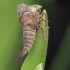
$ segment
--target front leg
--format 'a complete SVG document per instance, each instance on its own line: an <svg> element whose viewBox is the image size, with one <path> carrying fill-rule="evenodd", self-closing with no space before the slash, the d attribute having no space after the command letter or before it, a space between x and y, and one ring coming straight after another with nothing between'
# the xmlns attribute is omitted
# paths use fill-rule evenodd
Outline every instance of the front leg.
<svg viewBox="0 0 70 70"><path fill-rule="evenodd" d="M39 18L40 20L45 13L43 12L39 15Z"/></svg>
<svg viewBox="0 0 70 70"><path fill-rule="evenodd" d="M44 21L47 27L49 28L48 23L48 18L47 13L43 13L43 11L39 16L39 22ZM45 18L47 19L42 18L43 15L47 16Z"/></svg>
<svg viewBox="0 0 70 70"><path fill-rule="evenodd" d="M42 26L40 25L38 25L38 28L40 28L42 32L42 36L45 41L46 39L44 36L44 30Z"/></svg>

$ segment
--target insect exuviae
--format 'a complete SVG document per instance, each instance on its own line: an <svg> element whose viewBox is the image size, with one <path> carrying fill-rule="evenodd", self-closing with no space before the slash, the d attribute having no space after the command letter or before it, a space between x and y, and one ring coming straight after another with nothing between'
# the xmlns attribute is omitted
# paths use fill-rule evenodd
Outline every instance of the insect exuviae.
<svg viewBox="0 0 70 70"><path fill-rule="evenodd" d="M19 17L19 21L23 28L23 35L24 47L22 51L15 61L16 62L21 59L24 55L28 53L32 47L33 44L35 39L36 33L36 31L39 27L41 29L42 33L42 37L46 40L44 36L44 30L42 26L40 24L41 21L45 21L47 24L48 20L49 19L44 19L40 18L45 14L40 12L42 11L41 10L42 6L34 4L35 5L31 5L29 6L23 3L24 4L20 4L18 7L17 12ZM41 14L40 15L40 13L41 13Z"/></svg>

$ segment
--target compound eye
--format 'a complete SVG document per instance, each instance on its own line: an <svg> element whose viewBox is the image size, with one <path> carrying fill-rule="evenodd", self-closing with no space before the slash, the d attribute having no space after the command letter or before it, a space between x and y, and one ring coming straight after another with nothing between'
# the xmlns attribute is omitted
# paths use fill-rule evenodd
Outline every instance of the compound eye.
<svg viewBox="0 0 70 70"><path fill-rule="evenodd" d="M26 15L30 14L30 12L24 12L25 16Z"/></svg>

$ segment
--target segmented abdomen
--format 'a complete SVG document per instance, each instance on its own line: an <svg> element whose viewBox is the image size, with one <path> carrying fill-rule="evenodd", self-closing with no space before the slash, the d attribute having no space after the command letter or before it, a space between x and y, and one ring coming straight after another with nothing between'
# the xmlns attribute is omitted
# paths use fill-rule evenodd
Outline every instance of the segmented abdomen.
<svg viewBox="0 0 70 70"><path fill-rule="evenodd" d="M27 51L28 53L32 47L33 44L35 39L36 34L36 30L35 30L28 26L24 27L23 28L23 37L24 45L23 49L20 54L15 61L16 62L20 60L26 53L27 55Z"/></svg>
<svg viewBox="0 0 70 70"><path fill-rule="evenodd" d="M23 36L24 46L23 51L25 51L29 52L32 47L33 44L35 39L36 34L36 30L35 30L28 26L29 27L24 27L23 30Z"/></svg>

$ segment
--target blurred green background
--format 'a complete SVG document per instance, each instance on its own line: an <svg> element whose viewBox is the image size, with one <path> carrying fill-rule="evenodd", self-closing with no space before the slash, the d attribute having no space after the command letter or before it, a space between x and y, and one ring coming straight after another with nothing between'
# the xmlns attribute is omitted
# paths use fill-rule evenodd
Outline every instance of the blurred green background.
<svg viewBox="0 0 70 70"><path fill-rule="evenodd" d="M47 10L49 22L50 31L49 32L49 39L48 54L46 61L45 68L45 70L70 70L69 66L70 62L70 2L67 0L36 0L38 1L34 0L3 0L5 1L1 0L0 1L0 70L20 70L21 66L23 62L23 59L17 63L14 63L15 58L16 58L22 49L23 44L21 43L23 43L22 36L22 28L19 23L17 15L17 5L23 3L31 5L32 4L39 4L43 6L43 10L45 8ZM9 58L10 57L12 58Z"/></svg>

